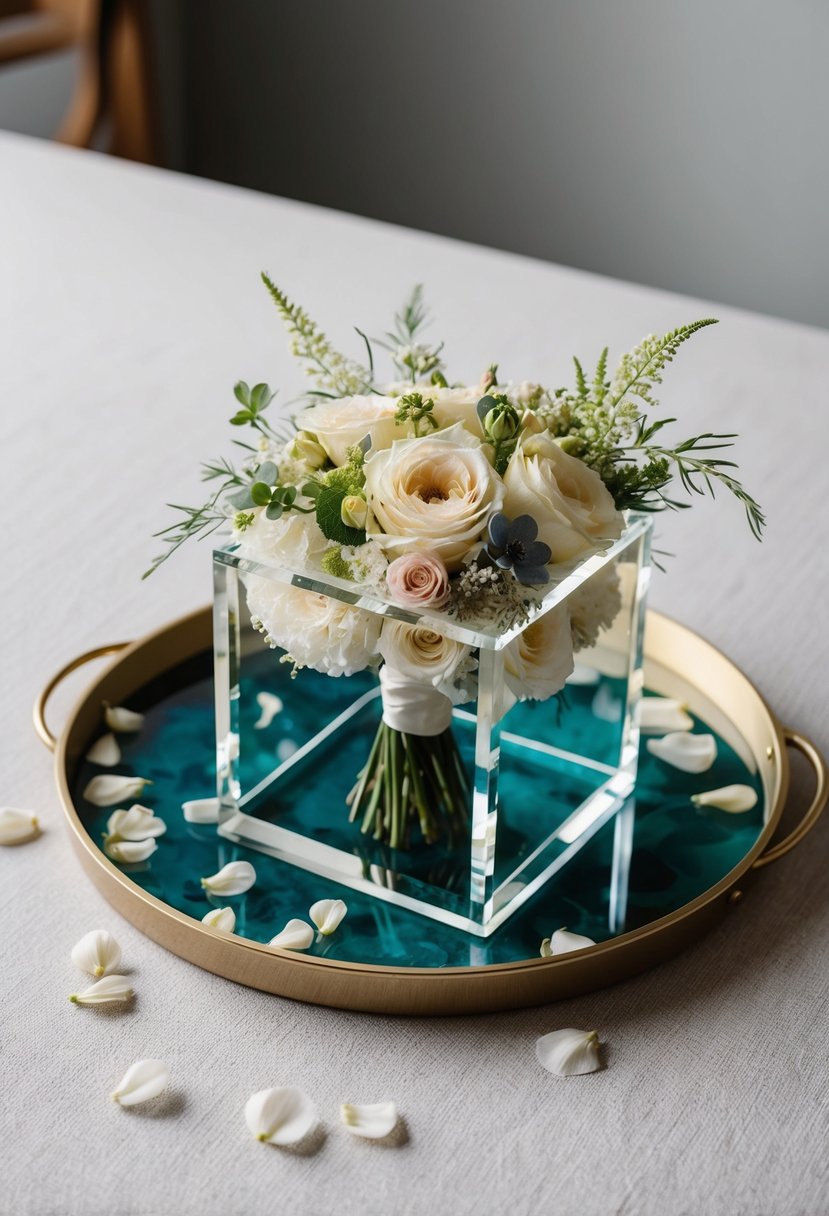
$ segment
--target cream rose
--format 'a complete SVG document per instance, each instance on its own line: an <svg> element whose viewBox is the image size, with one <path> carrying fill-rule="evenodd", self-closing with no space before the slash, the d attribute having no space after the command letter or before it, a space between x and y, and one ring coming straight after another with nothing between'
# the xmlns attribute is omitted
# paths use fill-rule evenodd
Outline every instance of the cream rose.
<svg viewBox="0 0 829 1216"><path fill-rule="evenodd" d="M482 437L483 431L477 412L477 404L484 394L478 386L463 386L459 388L431 388L428 394L434 402L433 415L441 428L451 427L455 422L461 422L467 430L475 436Z"/></svg>
<svg viewBox="0 0 829 1216"><path fill-rule="evenodd" d="M277 520L268 520L265 511L257 510L254 522L242 532L235 533L233 538L239 540L239 555L278 561L278 565L295 570L300 570L308 564L316 566L331 542L325 537L312 516L290 511Z"/></svg>
<svg viewBox="0 0 829 1216"><path fill-rule="evenodd" d="M505 683L517 700L547 700L561 690L574 668L569 612L566 604L560 604L535 620L504 649Z"/></svg>
<svg viewBox="0 0 829 1216"><path fill-rule="evenodd" d="M370 454L365 465L365 491L371 512L367 531L393 558L410 551L432 551L443 560L450 571L458 569L464 556L481 536L491 513L501 508L504 488L482 449L481 443L458 423L446 430L419 438L395 441L391 449Z"/></svg>
<svg viewBox="0 0 829 1216"><path fill-rule="evenodd" d="M313 434L335 465L340 466L346 463L348 449L357 444L368 434L371 438L372 451L388 448L394 440L406 436L406 427L394 421L398 403L394 398L379 395L349 397L322 401L306 410L297 418L297 425L305 432Z"/></svg>
<svg viewBox="0 0 829 1216"><path fill-rule="evenodd" d="M270 643L285 650L296 663L330 676L351 675L367 667L376 656L381 622L375 615L343 603L336 599L256 575L246 574L244 578L249 612Z"/></svg>
<svg viewBox="0 0 829 1216"><path fill-rule="evenodd" d="M398 621L386 619L384 623L378 649L388 666L405 679L415 683L429 684L436 688L445 685L450 685L461 662L469 655L470 648L423 625L414 626Z"/></svg>
<svg viewBox="0 0 829 1216"><path fill-rule="evenodd" d="M550 546L553 562L566 562L621 536L623 519L606 487L597 474L580 460L563 452L549 432L522 439L511 458L504 476L506 491L503 508L511 519L523 514L530 514L540 526L538 538Z"/></svg>

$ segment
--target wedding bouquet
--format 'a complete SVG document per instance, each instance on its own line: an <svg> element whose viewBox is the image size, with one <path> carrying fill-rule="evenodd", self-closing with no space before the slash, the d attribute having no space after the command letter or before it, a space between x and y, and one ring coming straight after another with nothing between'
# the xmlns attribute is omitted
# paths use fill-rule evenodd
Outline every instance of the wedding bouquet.
<svg viewBox="0 0 829 1216"><path fill-rule="evenodd" d="M573 655L611 625L622 601L612 563L556 607L543 606L547 592L586 558L611 546L623 533L626 514L690 505L670 495L675 474L685 491L713 494L717 482L740 499L758 539L764 522L760 508L734 477L734 463L721 457L734 436L706 433L666 447L661 432L673 419L652 417L662 372L688 337L714 321L709 318L645 340L609 376L605 348L590 379L575 359L575 387L550 389L530 380L504 380L493 363L474 384L448 380L442 347L423 338L426 314L418 287L382 338L371 340L358 330L366 351L363 363L339 354L307 314L262 275L314 387L294 404L291 421L270 422L265 414L275 396L266 384L237 383L233 427L253 429L255 443L237 442L243 453L239 468L226 459L203 465L204 479L217 482L208 502L200 508L177 507L183 518L160 533L169 547L153 564L152 570L183 542L229 523L240 556L281 564L286 570L324 573L325 580L411 612L411 622L303 588L250 574L244 578L252 624L295 671L307 667L336 678L370 668L378 670L383 710L378 732L348 797L352 821L393 848L407 848L417 832L425 842L459 839L467 827L468 778L451 729L453 707L475 698L477 659L472 647L452 638L451 622L498 633L516 631L504 649L503 715L516 700L547 700L558 693L573 670ZM375 349L390 355L391 377L384 381L376 371Z"/></svg>

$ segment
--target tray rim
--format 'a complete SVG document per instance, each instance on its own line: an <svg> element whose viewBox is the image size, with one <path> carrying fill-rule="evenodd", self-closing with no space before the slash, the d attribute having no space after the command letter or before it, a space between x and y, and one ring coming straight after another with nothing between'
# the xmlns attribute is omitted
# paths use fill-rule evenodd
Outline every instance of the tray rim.
<svg viewBox="0 0 829 1216"><path fill-rule="evenodd" d="M714 922L742 897L736 884L753 869L777 830L789 788L788 744L792 740L755 686L731 660L699 634L663 614L648 610L645 658L675 672L669 654L653 654L654 642L670 641L700 651L729 675L733 688L751 697L757 718L767 732L765 758L755 755L765 789L770 790L768 817L755 842L738 864L698 897L657 920L589 948L551 959L537 958L465 967L412 968L307 956L217 931L167 904L137 885L102 853L83 826L69 789L69 768L79 756L93 703L96 717L108 686L129 689L131 669L140 670L142 679L132 682L133 690L173 664L135 662L156 652L180 662L210 648L212 613L209 606L182 616L123 647L83 690L70 711L55 748L55 778L76 853L98 889L132 923L174 953L214 973L258 989L317 1003L376 1012L461 1013L536 1004L590 990L636 973L673 954L698 936L694 930L697 920ZM619 959L628 954L630 966L619 967Z"/></svg>

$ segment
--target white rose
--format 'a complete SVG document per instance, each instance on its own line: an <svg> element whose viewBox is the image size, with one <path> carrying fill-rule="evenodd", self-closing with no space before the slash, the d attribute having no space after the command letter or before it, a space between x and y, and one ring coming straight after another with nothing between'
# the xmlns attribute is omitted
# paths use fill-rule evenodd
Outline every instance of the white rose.
<svg viewBox="0 0 829 1216"><path fill-rule="evenodd" d="M524 438L511 457L504 476L506 491L503 510L511 519L525 513L531 515L539 526L538 538L550 546L553 562L566 562L619 537L623 529L623 519L606 487L598 475L580 460L565 453L549 433Z"/></svg>
<svg viewBox="0 0 829 1216"><path fill-rule="evenodd" d="M398 621L385 619L378 649L388 666L401 676L415 683L427 683L436 688L446 685L450 685L459 666L469 653L470 648L423 625L414 626Z"/></svg>
<svg viewBox="0 0 829 1216"><path fill-rule="evenodd" d="M561 690L574 668L569 612L565 602L550 610L527 626L520 635L507 645L504 652L505 680L509 691L519 700L547 700Z"/></svg>
<svg viewBox="0 0 829 1216"><path fill-rule="evenodd" d="M298 427L317 436L319 442L336 466L346 464L348 448L360 443L366 435L370 435L372 450L388 448L395 439L406 435L406 427L394 421L398 403L393 397L371 395L324 400L304 411L297 420Z"/></svg>
<svg viewBox="0 0 829 1216"><path fill-rule="evenodd" d="M261 628L270 642L285 650L297 664L308 667L330 676L351 675L367 667L376 656L381 622L381 618L333 598L255 575L244 575L248 607L252 618L261 622Z"/></svg>
<svg viewBox="0 0 829 1216"><path fill-rule="evenodd" d="M482 426L477 413L477 405L483 394L478 386L463 386L458 388L430 388L429 395L434 402L433 415L441 428L449 427L460 421L468 431L479 438L483 436Z"/></svg>
<svg viewBox="0 0 829 1216"><path fill-rule="evenodd" d="M431 551L440 556L450 571L458 569L464 556L481 536L490 515L501 507L505 488L485 455L481 443L458 423L446 430L419 438L395 441L391 449L370 454L365 464L365 493L372 512L367 531L393 558L407 551Z"/></svg>
<svg viewBox="0 0 829 1216"><path fill-rule="evenodd" d="M621 581L619 577L617 564L615 561L592 576L569 596L567 601L569 608L572 639L575 651L591 648L595 645L601 633L611 627L622 607Z"/></svg>

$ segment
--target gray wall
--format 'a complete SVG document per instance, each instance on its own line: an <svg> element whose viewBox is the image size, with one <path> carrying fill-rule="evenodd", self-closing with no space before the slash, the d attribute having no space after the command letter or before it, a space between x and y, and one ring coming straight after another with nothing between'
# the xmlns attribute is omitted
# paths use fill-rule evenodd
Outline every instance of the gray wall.
<svg viewBox="0 0 829 1216"><path fill-rule="evenodd" d="M422 0L155 0L161 104L169 163L176 168L829 327L829 2L823 0ZM3 87L0 71L0 124L4 124Z"/></svg>

